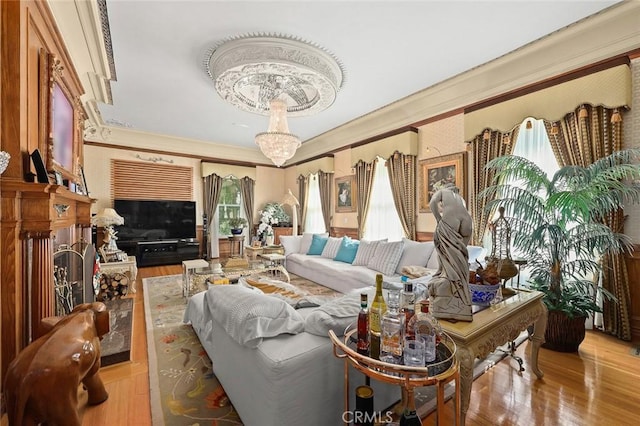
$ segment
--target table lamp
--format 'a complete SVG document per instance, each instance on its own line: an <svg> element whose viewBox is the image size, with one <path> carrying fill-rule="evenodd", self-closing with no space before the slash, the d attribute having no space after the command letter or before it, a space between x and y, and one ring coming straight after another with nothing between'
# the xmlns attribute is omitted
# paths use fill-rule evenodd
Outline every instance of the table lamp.
<svg viewBox="0 0 640 426"><path fill-rule="evenodd" d="M283 199L282 204L289 204L292 208L292 224L293 230L292 235L296 236L298 232L297 217L297 206L299 206L299 202L297 198L293 194L289 188Z"/></svg>
<svg viewBox="0 0 640 426"><path fill-rule="evenodd" d="M91 218L91 224L100 227L104 228L103 245L108 251L117 251L118 249L116 243L117 238L116 236L117 232L113 229L113 225L124 225L124 218L117 213L113 208L106 208Z"/></svg>

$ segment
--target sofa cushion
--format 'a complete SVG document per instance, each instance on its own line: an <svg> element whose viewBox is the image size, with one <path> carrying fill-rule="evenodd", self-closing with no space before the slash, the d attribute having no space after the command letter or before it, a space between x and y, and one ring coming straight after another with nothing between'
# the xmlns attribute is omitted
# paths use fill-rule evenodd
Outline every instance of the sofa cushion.
<svg viewBox="0 0 640 426"><path fill-rule="evenodd" d="M287 256L294 253L300 253L300 249L302 240L302 235L288 236L283 236L285 235L279 237L280 243L283 247L285 252L284 255Z"/></svg>
<svg viewBox="0 0 640 426"><path fill-rule="evenodd" d="M296 334L304 331L304 319L296 310L283 300L276 297L266 295L262 293L240 285L220 285L209 287L206 295L207 309L212 318L224 328L231 338L241 345L253 348L258 347L264 338L277 336L281 334Z"/></svg>
<svg viewBox="0 0 640 426"><path fill-rule="evenodd" d="M434 249L434 244L432 241L424 242L418 242L404 238L403 239L404 245L402 255L398 263L396 270L397 274L402 274L402 268L405 266L420 266L425 267Z"/></svg>
<svg viewBox="0 0 640 426"><path fill-rule="evenodd" d="M313 235L311 244L306 254L311 255L321 255L328 240L328 237L324 237L319 235Z"/></svg>
<svg viewBox="0 0 640 426"><path fill-rule="evenodd" d="M352 264L358 266L367 266L369 261L373 256L379 243L388 241L385 239L383 240L370 241L366 240L361 240L356 256Z"/></svg>
<svg viewBox="0 0 640 426"><path fill-rule="evenodd" d="M360 240L353 240L349 237L344 236L342 240L338 252L334 258L334 260L343 262L348 263L353 263L357 253L360 244Z"/></svg>
<svg viewBox="0 0 640 426"><path fill-rule="evenodd" d="M378 244L374 254L367 264L367 267L380 272L384 275L393 275L397 267L399 261L402 255L404 243L403 241L397 241L393 242L382 242Z"/></svg>
<svg viewBox="0 0 640 426"><path fill-rule="evenodd" d="M306 254L307 254L311 245L312 241L313 235L318 235L324 237L328 237L328 233L312 234L314 233L304 233L302 236L301 244L299 253Z"/></svg>
<svg viewBox="0 0 640 426"><path fill-rule="evenodd" d="M322 257L333 259L336 256L342 242L342 238L329 237L327 242L321 254Z"/></svg>

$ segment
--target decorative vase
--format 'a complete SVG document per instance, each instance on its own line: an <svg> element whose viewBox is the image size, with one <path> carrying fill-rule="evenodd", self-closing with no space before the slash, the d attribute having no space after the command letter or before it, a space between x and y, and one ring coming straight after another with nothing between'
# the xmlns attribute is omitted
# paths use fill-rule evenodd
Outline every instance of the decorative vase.
<svg viewBox="0 0 640 426"><path fill-rule="evenodd" d="M243 228L232 228L231 230L231 234L234 235L241 235L243 231Z"/></svg>
<svg viewBox="0 0 640 426"><path fill-rule="evenodd" d="M270 246L274 244L274 235L271 234L266 236L265 241L267 246Z"/></svg>
<svg viewBox="0 0 640 426"><path fill-rule="evenodd" d="M542 347L560 352L577 352L580 344L585 339L585 326L586 316L579 316L572 318L560 311L549 311L547 326L545 334L545 343L542 344Z"/></svg>
<svg viewBox="0 0 640 426"><path fill-rule="evenodd" d="M493 285L473 284L469 283L469 288L471 295L472 300L472 304L483 306L489 306L496 297L498 291L501 287L500 283Z"/></svg>

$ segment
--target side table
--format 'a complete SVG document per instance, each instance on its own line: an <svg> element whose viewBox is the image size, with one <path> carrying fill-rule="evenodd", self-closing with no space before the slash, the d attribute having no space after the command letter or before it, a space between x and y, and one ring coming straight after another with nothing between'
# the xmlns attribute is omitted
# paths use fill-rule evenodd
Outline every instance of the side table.
<svg viewBox="0 0 640 426"><path fill-rule="evenodd" d="M100 268L101 272L109 274L122 273L129 272L131 280L131 292L136 294L136 290L135 286L137 274L137 268L136 259L133 255L127 259L129 260L121 261L100 263Z"/></svg>
<svg viewBox="0 0 640 426"><path fill-rule="evenodd" d="M240 235L232 235L228 236L229 246L229 257L242 257L243 255L244 240L244 236Z"/></svg>
<svg viewBox="0 0 640 426"><path fill-rule="evenodd" d="M449 348L450 354L447 358L423 367L417 367L386 363L358 353L349 346L350 339L358 331L354 329L346 333L343 339L338 338L332 330L328 332L333 345L334 356L344 360L344 386L345 412L349 412L349 369L350 365L367 376L376 380L401 386L402 392L402 407L415 410L414 389L418 387L435 385L437 389L437 407L438 415L437 426L449 425L445 421L445 416L441 414L445 406L444 389L446 384L454 380L455 385L455 425L459 426L461 422L461 408L459 374L459 367L456 355L456 345L450 337L444 332L440 344ZM344 426L349 425L348 419L343 418Z"/></svg>
<svg viewBox="0 0 640 426"><path fill-rule="evenodd" d="M196 269L205 268L209 267L209 263L203 259L196 259L192 260L188 260L182 261L182 268L183 290L183 297L189 299L190 292L191 276Z"/></svg>

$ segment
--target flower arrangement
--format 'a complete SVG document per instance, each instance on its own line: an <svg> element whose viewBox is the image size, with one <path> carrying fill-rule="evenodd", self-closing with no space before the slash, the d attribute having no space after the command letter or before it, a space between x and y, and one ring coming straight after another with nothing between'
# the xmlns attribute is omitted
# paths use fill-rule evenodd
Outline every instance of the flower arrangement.
<svg viewBox="0 0 640 426"><path fill-rule="evenodd" d="M289 215L284 210L281 204L271 202L264 205L263 209L259 211L260 215L260 222L258 228L258 234L261 239L265 239L267 235L273 235L273 227L281 224L288 223L290 219Z"/></svg>

